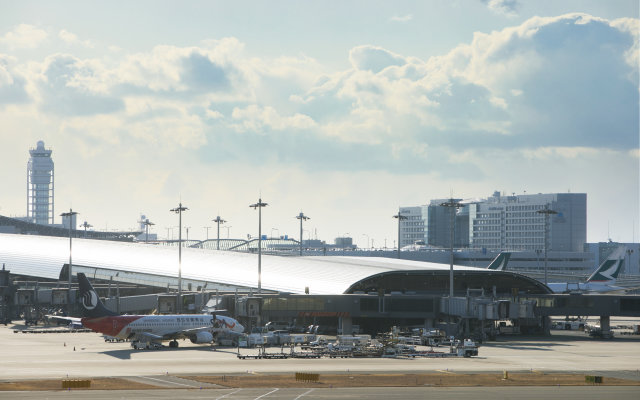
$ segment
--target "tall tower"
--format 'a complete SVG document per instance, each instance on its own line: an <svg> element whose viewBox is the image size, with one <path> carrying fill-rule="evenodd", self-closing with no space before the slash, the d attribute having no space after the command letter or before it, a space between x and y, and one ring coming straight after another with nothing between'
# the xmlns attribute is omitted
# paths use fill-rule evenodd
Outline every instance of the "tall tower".
<svg viewBox="0 0 640 400"><path fill-rule="evenodd" d="M38 141L36 149L30 149L29 152L31 156L28 162L27 169L27 216L33 222L40 224L53 224L54 212L54 164L51 158L52 150L45 149L43 141Z"/></svg>

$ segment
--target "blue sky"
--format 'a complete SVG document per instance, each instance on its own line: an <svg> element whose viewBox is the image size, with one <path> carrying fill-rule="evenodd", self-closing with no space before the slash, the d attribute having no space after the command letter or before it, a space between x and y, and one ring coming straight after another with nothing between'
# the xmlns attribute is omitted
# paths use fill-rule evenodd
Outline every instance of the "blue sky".
<svg viewBox="0 0 640 400"><path fill-rule="evenodd" d="M227 218L231 237L257 235L257 215L249 206L261 196L270 205L263 213L263 233L298 236L297 214L302 210L311 217L305 234L329 241L348 233L362 247L370 237L375 245L392 244L397 231L392 216L399 206L424 205L431 199L448 197L477 198L494 193L583 192L588 194L588 241L640 239L638 1L537 1L498 0L434 1L306 1L174 2L0 1L0 156L3 160L0 214L18 216L26 214L24 181L28 150L41 140L52 149L56 170L56 214L71 206L98 229L131 228L142 212L156 223L155 230L163 238L178 219L167 211L181 201L191 209L184 217L192 238L202 238L215 215Z"/></svg>

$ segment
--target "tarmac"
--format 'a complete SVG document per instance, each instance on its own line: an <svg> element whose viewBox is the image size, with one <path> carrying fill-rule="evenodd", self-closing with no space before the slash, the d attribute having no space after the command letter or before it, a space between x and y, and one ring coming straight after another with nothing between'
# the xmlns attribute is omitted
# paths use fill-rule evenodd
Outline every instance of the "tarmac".
<svg viewBox="0 0 640 400"><path fill-rule="evenodd" d="M163 388L147 394L136 391L118 391L116 398L177 398L221 398L230 399L253 398L283 399L380 398L422 398L430 394L441 397L483 399L481 393L488 393L493 398L535 398L528 395L554 397L561 394L564 399L575 398L600 398L602 388L610 397L614 392L617 399L638 398L638 387L612 387L528 388L524 391L512 388L362 388L354 398L353 388L317 389L306 392L310 389L220 389L176 377L188 375L261 374L299 372L330 373L374 373L476 372L529 371L576 373L614 377L640 381L640 336L618 336L611 340L596 340L579 331L553 331L550 337L505 337L481 345L478 358L452 358L378 359L366 358L243 360L237 358L238 349L232 348L221 348L181 341L177 349L166 347L160 350L133 350L128 343L106 343L98 333L13 333L19 326L0 326L0 340L3 344L0 381L105 377L123 377ZM76 391L67 392L0 392L0 398L63 398L106 398L113 391ZM289 352L288 348L269 348L269 352ZM239 349L244 354L254 354L256 349Z"/></svg>

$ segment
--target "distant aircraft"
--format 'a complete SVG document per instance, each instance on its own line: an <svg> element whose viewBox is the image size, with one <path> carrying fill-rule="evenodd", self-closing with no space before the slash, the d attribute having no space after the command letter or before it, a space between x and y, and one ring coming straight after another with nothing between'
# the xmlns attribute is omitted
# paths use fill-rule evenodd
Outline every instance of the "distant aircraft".
<svg viewBox="0 0 640 400"><path fill-rule="evenodd" d="M626 288L615 286L616 280L622 268L626 249L626 246L620 246L612 252L589 277L585 283L570 282L558 283L548 283L547 286L555 293L599 292L600 293L618 291L624 291L628 289Z"/></svg>
<svg viewBox="0 0 640 400"><path fill-rule="evenodd" d="M489 265L486 269L501 271L505 271L511 254L510 252L502 252L498 254L498 255Z"/></svg>
<svg viewBox="0 0 640 400"><path fill-rule="evenodd" d="M80 297L83 310L82 324L96 332L100 333L119 339L131 339L133 348L158 348L162 340L170 340L169 347L178 347L177 338L188 338L193 343L203 344L213 342L219 333L226 333L238 335L244 332L244 328L237 320L226 316L206 314L150 315L120 315L107 309L102 302L84 273L77 273L80 289Z"/></svg>

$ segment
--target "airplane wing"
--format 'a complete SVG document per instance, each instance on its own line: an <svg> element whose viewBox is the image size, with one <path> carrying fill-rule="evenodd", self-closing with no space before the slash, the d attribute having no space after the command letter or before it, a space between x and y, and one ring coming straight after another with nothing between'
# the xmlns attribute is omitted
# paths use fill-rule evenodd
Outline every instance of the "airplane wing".
<svg viewBox="0 0 640 400"><path fill-rule="evenodd" d="M45 316L49 321L53 321L60 324L61 323L67 324L82 325L81 318L79 317L73 317L54 315L45 315Z"/></svg>
<svg viewBox="0 0 640 400"><path fill-rule="evenodd" d="M135 338L140 341L145 342L156 341L164 339L164 337L159 335L157 335L147 332L143 332L141 333L137 333L135 334Z"/></svg>

